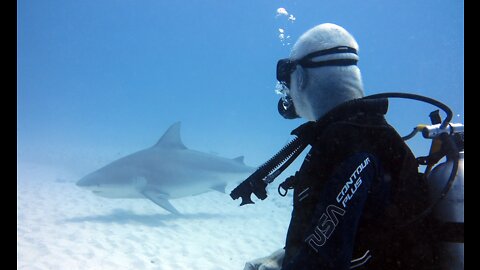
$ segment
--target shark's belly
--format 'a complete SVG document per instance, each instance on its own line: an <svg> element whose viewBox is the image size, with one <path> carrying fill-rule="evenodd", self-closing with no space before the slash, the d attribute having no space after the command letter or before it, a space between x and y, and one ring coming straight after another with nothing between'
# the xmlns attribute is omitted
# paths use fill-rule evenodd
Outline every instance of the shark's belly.
<svg viewBox="0 0 480 270"><path fill-rule="evenodd" d="M178 198L196 195L216 190L220 190L225 187L228 183L233 182L238 183L242 181L248 174L214 173L202 172L190 173L184 170L184 174L177 174L175 179L172 181L156 181L154 188L165 194L166 198Z"/></svg>
<svg viewBox="0 0 480 270"><path fill-rule="evenodd" d="M136 190L132 189L128 189L124 188L126 189L110 189L107 191L91 191L95 194L102 197L109 198L117 198L136 199L145 197L141 194L141 193Z"/></svg>
<svg viewBox="0 0 480 270"><path fill-rule="evenodd" d="M166 194L168 198L173 198L171 199L179 198L196 195L212 191L212 189L208 186L196 184L190 184L186 185L175 185L159 189Z"/></svg>

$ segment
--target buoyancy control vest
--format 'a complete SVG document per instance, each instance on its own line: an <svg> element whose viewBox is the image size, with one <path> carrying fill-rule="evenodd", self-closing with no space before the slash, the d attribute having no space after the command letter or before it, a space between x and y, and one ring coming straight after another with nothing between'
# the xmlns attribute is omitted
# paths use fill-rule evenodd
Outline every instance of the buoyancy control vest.
<svg viewBox="0 0 480 270"><path fill-rule="evenodd" d="M428 222L422 220L400 230L397 225L401 224L419 214L428 206L428 191L425 179L418 174L418 164L413 154L397 132L386 121L383 115L387 112L388 104L387 99L361 99L344 103L331 111L320 120L321 125L315 125L310 132L315 135L311 143L312 147L300 169L289 181L290 186L282 188L294 188L294 207L286 241L283 269L348 269L352 266L368 265L368 269L419 269L433 260L432 243L429 234ZM357 156L368 156L368 166L375 166L375 173L369 176L365 175L355 176L355 172L364 167ZM328 207L337 207L339 215L332 217L332 212L328 212ZM347 169L352 162L353 173ZM363 200L358 196L365 196L363 203L355 203ZM335 192L325 193L326 186L330 186L327 190ZM329 258L329 254L336 254L335 258ZM369 255L359 261L365 255Z"/></svg>
<svg viewBox="0 0 480 270"><path fill-rule="evenodd" d="M354 101L349 104L350 109L345 110L344 106L339 106L338 111L358 110L355 117L338 121L338 115L330 114L319 121L306 123L292 132L296 137L230 193L232 199L242 198L241 205L252 203L251 194L263 200L267 197L266 186L285 170L308 145L314 146L307 157L310 161L305 162L297 174L290 177L277 188L282 197L288 192L289 187L298 186L295 197L299 200L305 200L305 188L302 191L297 179L303 173L305 179L312 178L310 165L312 159L324 159L323 167L330 167L335 157L347 156L352 153L338 152L328 156L318 152L318 157L314 149L319 149L322 140L318 140L317 135L322 133L326 142L330 138L331 143L324 146L324 151L328 151L337 143L342 141L348 145L348 139L354 139L352 135L362 130L365 141L354 145L363 145L365 151L372 152L376 161L383 160L386 155L391 157L384 160L380 167L384 168L377 176L389 177L393 174L398 175L397 181L390 181L390 201L381 209L387 218L375 226L384 226L385 230L380 231L376 234L367 232L372 230L367 225L365 233L361 224L366 224L366 219L373 218L366 215L359 223L359 232L356 237L352 258L351 267L359 267L368 261L369 269L374 269L375 264L390 263L394 266L395 261L379 262L401 255L418 258L411 260L403 258L402 263L407 269L414 264L426 263L415 269L463 269L463 245L464 239L463 202L463 124L451 123L453 113L446 105L430 98L418 95L405 93L382 93L366 97L360 100L376 100L384 98L406 98L425 102L438 107L446 113L446 119L441 121L438 111L431 115L432 125L417 125L412 133L402 138L405 142L419 132L427 139L433 139L429 156L416 158L417 164L426 165L425 173L414 173L412 155L407 146L398 140L399 136L378 114L383 115L387 108L384 101L378 101L377 105L361 105L362 102ZM308 206L303 206L302 213L292 213L292 229L302 215L307 216ZM412 246L406 255L400 247L412 242L413 238L424 244ZM428 193L428 205L419 215L417 210L425 204L425 193ZM347 125L347 129L353 129L352 133L348 133L346 129L336 131L335 125ZM322 181L311 181L315 189L322 190ZM292 249L286 254L286 261L290 261L296 250ZM432 228L430 234L421 234L415 231L425 231L427 226ZM289 235L286 240L293 243L291 247L295 247L295 237ZM372 145L366 142L375 136L378 140ZM322 132L320 127L330 126L330 132ZM428 248L432 242L442 243L432 248ZM366 252L361 254L367 248L371 248L375 253ZM378 128L372 129L366 128L373 123ZM446 158L446 162L436 165L442 158ZM425 182L428 186L428 191L425 190ZM407 169L398 171L398 167ZM300 226L294 230L303 230ZM388 142L389 135L392 140ZM310 239L314 242L315 237Z"/></svg>

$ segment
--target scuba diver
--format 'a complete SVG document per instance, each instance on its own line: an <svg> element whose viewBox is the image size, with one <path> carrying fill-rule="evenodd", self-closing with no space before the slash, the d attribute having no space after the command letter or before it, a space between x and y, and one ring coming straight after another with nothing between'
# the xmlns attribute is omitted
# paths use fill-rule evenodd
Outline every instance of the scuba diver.
<svg viewBox="0 0 480 270"><path fill-rule="evenodd" d="M290 58L278 60L277 67L278 92L283 95L278 104L279 113L286 119L302 117L308 121L291 132L297 137L230 193L233 199L242 198L241 205L253 203L250 197L252 193L262 200L267 197L265 188L308 146L312 146L299 170L279 185L278 190L282 197L293 188L293 209L284 247L269 256L245 263L245 270L266 269L298 270L303 269L443 269L442 264L451 264L443 268L456 269L463 266L463 244L459 253L462 257L456 268L451 268L452 262L443 262L445 248L438 243L444 241L463 242L463 189L462 194L462 222L442 222L444 227L439 226L438 218L431 214L452 187L458 171L462 173L461 183L463 188L463 156L459 158L459 152L463 150L463 124L451 125L446 119L442 124L439 114L431 115L432 125L418 126L411 135L419 131L426 137L435 138L436 147L427 158L416 158L404 140L385 119L388 108L388 97L404 97L399 94L365 96L360 70L357 65L358 57L358 44L352 35L340 26L328 22L316 26L304 33L293 46ZM446 188L435 193L441 196L433 195L431 184L425 174L418 172L419 165L426 165L431 175L447 175L448 180L440 183ZM409 98L425 101L449 110L437 102L425 97L405 94ZM432 167L444 156L449 162L441 172L436 168L432 171ZM438 235L450 235L448 240Z"/></svg>

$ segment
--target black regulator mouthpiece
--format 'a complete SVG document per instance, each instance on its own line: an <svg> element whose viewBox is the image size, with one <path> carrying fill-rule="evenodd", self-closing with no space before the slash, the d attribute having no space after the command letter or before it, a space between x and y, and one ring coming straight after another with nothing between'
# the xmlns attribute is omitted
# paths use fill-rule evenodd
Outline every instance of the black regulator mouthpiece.
<svg viewBox="0 0 480 270"><path fill-rule="evenodd" d="M287 96L280 98L278 104L278 111L280 115L286 119L293 119L300 118L300 116L296 113L294 105L291 97L287 95Z"/></svg>

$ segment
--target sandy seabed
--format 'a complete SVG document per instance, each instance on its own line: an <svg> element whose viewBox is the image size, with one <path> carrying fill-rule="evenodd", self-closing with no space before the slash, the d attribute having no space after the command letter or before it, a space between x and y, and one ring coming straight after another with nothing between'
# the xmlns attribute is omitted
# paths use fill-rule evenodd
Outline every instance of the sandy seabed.
<svg viewBox="0 0 480 270"><path fill-rule="evenodd" d="M50 269L177 269L243 269L245 262L254 259L268 255L283 246L292 208L290 196L280 197L276 191L278 183L274 183L269 192L269 197L263 201L256 200L257 204L239 207L240 200L233 201L229 195L214 191L194 196L172 200L171 202L183 215L173 215L146 199L110 199L97 196L86 190L78 188L74 183L84 175L77 175L64 169L34 163L20 162L17 165L17 269L39 270ZM234 186L227 186L227 193L233 190Z"/></svg>

